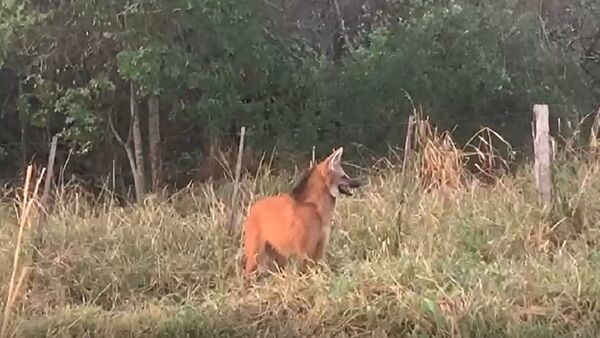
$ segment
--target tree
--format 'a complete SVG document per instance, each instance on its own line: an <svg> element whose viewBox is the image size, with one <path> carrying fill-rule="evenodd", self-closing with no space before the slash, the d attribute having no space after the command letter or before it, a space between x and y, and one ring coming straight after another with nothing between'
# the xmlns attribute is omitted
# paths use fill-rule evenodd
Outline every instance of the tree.
<svg viewBox="0 0 600 338"><path fill-rule="evenodd" d="M463 140L482 125L492 126L517 146L529 144L529 104L540 99L555 105L552 110L571 120L597 103L598 95L598 4L594 1L545 1L542 7L532 0L505 0L487 3L471 0L420 1L340 0L334 2L203 0L67 1L9 0L0 3L0 61L5 63L0 75L2 106L0 143L20 143L20 151L0 149L0 160L16 171L12 158L20 157L22 163L43 156L51 136L60 135L57 162L65 162L64 154L71 153L67 172L83 175L100 184L101 176L115 177L114 187L124 193L132 184L141 199L148 185L154 191L179 180L179 173L204 165L215 142L233 148L240 125L248 127L247 152L269 149L308 153L314 144L317 152L328 151L333 143L356 144L378 153L387 150L387 144L403 143L406 118L413 104L422 104L440 128L455 128L455 135Z"/></svg>

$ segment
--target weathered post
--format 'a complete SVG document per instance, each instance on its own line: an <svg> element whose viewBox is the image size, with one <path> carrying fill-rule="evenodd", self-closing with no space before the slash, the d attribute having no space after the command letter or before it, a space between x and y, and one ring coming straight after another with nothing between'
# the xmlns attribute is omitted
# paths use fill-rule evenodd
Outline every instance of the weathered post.
<svg viewBox="0 0 600 338"><path fill-rule="evenodd" d="M239 189L239 184L241 173L242 162L244 145L246 128L242 125L240 135L240 139L237 157L235 176L235 178L231 203L231 213L229 218L229 222L227 226L227 232L232 233L234 229L237 217L237 197Z"/></svg>
<svg viewBox="0 0 600 338"><path fill-rule="evenodd" d="M534 165L536 185L540 202L545 206L551 204L552 194L552 157L551 142L549 132L549 110L547 104L535 104L533 108L535 128L534 135L534 150L535 160Z"/></svg>
<svg viewBox="0 0 600 338"><path fill-rule="evenodd" d="M403 165L402 170L403 175L406 170L406 168L412 157L413 146L412 144L413 136L415 121L415 115L410 115L408 120L407 131L404 149Z"/></svg>

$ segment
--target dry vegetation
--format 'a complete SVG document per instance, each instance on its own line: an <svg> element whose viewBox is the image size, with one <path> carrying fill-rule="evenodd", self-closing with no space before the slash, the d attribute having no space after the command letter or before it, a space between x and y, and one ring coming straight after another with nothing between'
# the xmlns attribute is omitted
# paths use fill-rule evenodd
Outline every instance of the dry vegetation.
<svg viewBox="0 0 600 338"><path fill-rule="evenodd" d="M350 198L341 199L337 208L331 247L320 269L303 276L288 271L245 286L241 278L239 234L233 238L223 231L232 187L207 184L189 188L166 199L150 199L142 206L120 207L108 196L92 197L72 186L60 191L48 215L43 248L19 299L15 299L10 329L17 337L94 337L321 336L363 336L520 337L597 336L600 332L600 252L598 248L600 216L600 166L572 158L556 165L556 202L551 210L539 210L530 167L525 166L515 174L497 178L492 185L483 185L465 171L463 159L471 155L479 159L478 167L495 166L496 156L491 150L469 152L457 149L448 134L440 135L427 125L417 134L419 149L414 169L403 175L394 167L369 175L369 185ZM0 296L7 299L19 226L12 202L0 205L0 276ZM244 204L253 198L285 189L292 180L267 174L243 181ZM29 257L32 251L25 246L23 257ZM477 139L490 144L488 136Z"/></svg>

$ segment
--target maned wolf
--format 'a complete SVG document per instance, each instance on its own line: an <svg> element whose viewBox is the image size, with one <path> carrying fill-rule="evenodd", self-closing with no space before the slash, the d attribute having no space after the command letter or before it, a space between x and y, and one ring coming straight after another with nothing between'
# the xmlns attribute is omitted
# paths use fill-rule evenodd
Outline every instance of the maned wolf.
<svg viewBox="0 0 600 338"><path fill-rule="evenodd" d="M351 196L350 188L356 188L361 185L358 181L348 177L341 165L341 159L344 149L340 147L320 163L313 165L291 192L263 198L250 207L245 224L245 254L246 258L245 275L250 276L258 266L258 255L268 250L268 254L273 258L279 267L283 268L291 255L296 255L301 261L301 270L304 271L308 262L315 262L322 258L329 240L331 228L330 224L336 200L340 194Z"/></svg>

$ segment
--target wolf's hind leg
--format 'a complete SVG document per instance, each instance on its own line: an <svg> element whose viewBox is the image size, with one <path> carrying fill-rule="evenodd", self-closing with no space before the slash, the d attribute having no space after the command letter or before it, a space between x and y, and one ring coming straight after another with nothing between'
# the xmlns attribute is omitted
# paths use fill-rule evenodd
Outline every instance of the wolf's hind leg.
<svg viewBox="0 0 600 338"><path fill-rule="evenodd" d="M275 263L275 269L280 272L284 269L287 264L287 258L283 255L278 252L271 244L267 242L265 245L265 251L268 255L272 262L273 263Z"/></svg>

